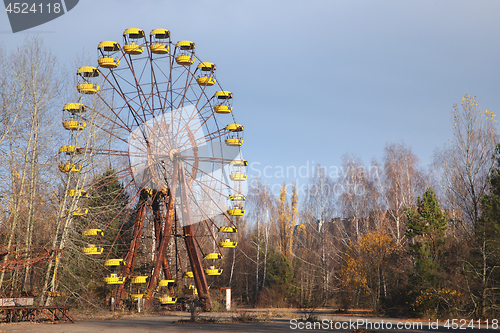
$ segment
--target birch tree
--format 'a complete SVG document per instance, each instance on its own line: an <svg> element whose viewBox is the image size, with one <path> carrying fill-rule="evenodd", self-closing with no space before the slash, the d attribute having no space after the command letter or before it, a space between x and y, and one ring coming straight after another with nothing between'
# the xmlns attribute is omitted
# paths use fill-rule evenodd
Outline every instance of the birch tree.
<svg viewBox="0 0 500 333"><path fill-rule="evenodd" d="M57 62L54 56L49 52L38 37L29 37L11 56L11 64L15 78L10 77L13 85L7 85L7 91L2 98L18 109L19 113L11 124L7 137L9 150L8 165L10 170L6 170L10 175L12 192L10 202L10 228L7 243L8 248L15 242L22 242L28 247L33 244L33 233L37 216L35 212L37 208L37 201L41 200L47 192L41 190L42 184L40 174L50 174L49 168L53 168L52 159L47 148L53 146L51 143L54 138L51 129L55 125L54 106L59 91ZM26 266L23 282L23 291L31 289L29 275L30 267ZM14 92L15 97L11 100L7 96ZM0 284L4 279L3 271L0 275ZM23 238L15 239L16 232L20 238L23 233ZM18 230L22 223L23 231ZM9 93L12 87L17 88Z"/></svg>
<svg viewBox="0 0 500 333"><path fill-rule="evenodd" d="M376 180L377 172L374 173L364 165L360 158L350 155L344 155L342 167L343 172L338 183L341 190L338 199L338 205L343 216L351 221L353 226L353 238L357 240L361 234L368 226L368 218L371 212L378 208L379 196Z"/></svg>
<svg viewBox="0 0 500 333"><path fill-rule="evenodd" d="M314 173L309 180L302 207L300 229L296 238L298 259L303 267L300 271L301 287L305 296L304 300L319 302L318 304L325 304L332 294L332 283L335 272L334 268L339 261L339 254L341 246L341 240L345 238L343 234L343 226L334 225L335 209L335 184L326 171L325 167L317 165ZM319 299L314 300L313 294L319 294Z"/></svg>
<svg viewBox="0 0 500 333"><path fill-rule="evenodd" d="M268 254L270 243L270 238L272 230L272 221L277 217L276 210L277 205L276 200L265 183L263 183L258 177L252 181L250 190L248 196L249 213L248 218L254 226L253 238L252 243L255 249L255 301L258 301L260 292L266 287L266 278L268 263Z"/></svg>
<svg viewBox="0 0 500 333"><path fill-rule="evenodd" d="M405 208L415 205L418 194L424 192L426 183L426 177L424 171L420 168L418 157L413 153L411 148L401 143L386 144L385 150L384 159L383 195L390 219L389 227L389 231L399 245L404 241L405 237L406 224L405 220Z"/></svg>
<svg viewBox="0 0 500 333"><path fill-rule="evenodd" d="M435 163L447 201L451 204L451 209L460 209L464 215L462 222L463 229L470 237L472 233L480 215L480 199L486 193L488 186L488 178L495 163L493 158L497 141L497 122L496 115L490 111L481 111L475 96L465 95L460 104L454 104L451 112L453 124L453 140L435 154Z"/></svg>

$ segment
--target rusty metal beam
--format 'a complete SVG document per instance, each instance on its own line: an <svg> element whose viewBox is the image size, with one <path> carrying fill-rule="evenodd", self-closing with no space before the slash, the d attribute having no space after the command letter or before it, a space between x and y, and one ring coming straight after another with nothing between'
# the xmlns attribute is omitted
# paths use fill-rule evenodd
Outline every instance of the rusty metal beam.
<svg viewBox="0 0 500 333"><path fill-rule="evenodd" d="M146 191L142 190L140 194L134 230L132 241L128 252L126 257L122 275L125 277L125 282L119 285L118 289L117 296L119 300L123 299L125 288L124 290L125 283L128 278L133 272L133 268L137 254L143 230L143 226L145 217L145 211L147 200L148 195Z"/></svg>
<svg viewBox="0 0 500 333"><path fill-rule="evenodd" d="M0 257L11 256L11 258L0 262L0 271L7 272L20 269L29 266L33 266L37 264L55 260L62 257L62 250L54 247L35 245L13 245L8 249L3 245L1 249Z"/></svg>
<svg viewBox="0 0 500 333"><path fill-rule="evenodd" d="M168 198L167 213L161 237L161 240L156 252L155 260L155 264L152 275L148 283L148 290L145 298L146 300L145 307L147 310L150 306L152 301L152 294L157 284L159 273L162 267L165 267L166 257L166 250L170 239L174 216L175 206L175 194L177 186L178 174L178 164L174 162L174 167L172 180L170 186ZM167 271L168 273L168 266Z"/></svg>
<svg viewBox="0 0 500 333"><path fill-rule="evenodd" d="M212 304L210 295L198 248L195 241L195 236L192 223L191 225L191 214L189 205L188 190L189 188L185 176L184 166L182 161L178 161L179 165L179 181L180 187L182 208L184 237L185 242L189 258L200 300L202 304L202 307L210 309L212 308Z"/></svg>

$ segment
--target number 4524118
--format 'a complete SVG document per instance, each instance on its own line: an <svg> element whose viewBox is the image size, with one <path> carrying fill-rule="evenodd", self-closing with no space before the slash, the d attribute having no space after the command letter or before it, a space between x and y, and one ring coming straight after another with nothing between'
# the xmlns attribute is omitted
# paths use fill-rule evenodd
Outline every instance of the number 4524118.
<svg viewBox="0 0 500 333"><path fill-rule="evenodd" d="M10 14L14 13L14 14L43 13L59 13L61 10L61 4L59 3L38 4L34 3L30 6L30 4L26 3L8 3L6 8L6 12Z"/></svg>
<svg viewBox="0 0 500 333"><path fill-rule="evenodd" d="M487 329L499 329L499 323L498 319L494 319L490 320L487 319L482 321L480 320L453 319L449 319L442 325L448 329L472 329L477 328L482 329L480 328Z"/></svg>

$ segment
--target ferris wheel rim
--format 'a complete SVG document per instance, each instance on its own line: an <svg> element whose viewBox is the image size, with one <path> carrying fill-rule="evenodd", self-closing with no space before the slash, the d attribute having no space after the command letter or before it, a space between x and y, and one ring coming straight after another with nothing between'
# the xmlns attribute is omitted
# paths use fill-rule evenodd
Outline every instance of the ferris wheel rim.
<svg viewBox="0 0 500 333"><path fill-rule="evenodd" d="M229 166L235 158L242 159L240 147L243 141L239 137L243 129L241 125L237 126L230 102L233 93L222 89L219 81L215 79L216 64L202 61L194 54L194 43L187 41L172 44L168 30L158 30L154 38L168 38L168 43L153 42L153 30L148 41L142 29L126 29L123 38L142 39L143 43L133 43L122 46L115 42L105 41L99 44L98 49L102 56L98 61L99 67L82 67L77 74L84 80L79 89L81 96L95 94L104 107L87 107L105 121L94 125L110 136L109 147L91 147L90 152L97 155L109 156L111 165L111 158L124 157L129 165L114 172L118 179L124 179L126 183L113 200L123 193L131 193L126 204L116 214L104 229L108 228L112 221L126 211L126 215L120 227L130 216L134 202L140 207L143 217L161 211L151 205L159 200L170 210L163 211L166 215L175 214L177 190L181 191L183 206L192 203L194 210L201 212L196 218L201 218L210 232L211 238L215 240L211 227L215 225L217 232L230 232L219 227L208 208L204 207L205 201L197 201L206 196L225 221L229 223L231 232L236 232L235 219L243 215L244 211L233 215L212 196L241 202L236 184L231 185L228 179L235 180L223 166ZM137 179L133 170L133 158L142 154L130 150L141 148L142 142L130 142L130 136L137 128L147 148L145 170L153 175L153 183L161 184L162 168L170 172L164 171L165 179L172 175L174 180L167 180L164 187L147 186ZM195 111L183 122L169 122L168 128L156 127L156 140L145 132L148 121L167 114L173 117L177 111L192 107ZM198 249L205 255L199 241L208 235L194 235L184 234L187 252ZM203 272L201 263L197 263L195 277L205 279L205 275L220 275L222 269L211 266ZM220 254L222 247L236 247L236 242L223 245L224 241L216 244ZM102 87L91 83L99 74L103 82ZM157 159L149 153L163 144ZM222 124L219 117L232 118L230 125ZM188 217L184 228L193 228L192 217ZM212 85L218 88L212 96L207 92ZM110 283L126 282L114 277L109 279ZM232 145L233 157L223 148ZM188 59L177 58L185 52L190 52ZM108 250L107 258L117 241L116 237ZM156 59L169 67L162 70ZM203 72L208 73L208 79L201 80ZM187 244L189 237L194 237L191 246ZM113 95L111 101L106 100L107 94ZM100 252L93 246L89 252ZM83 116L84 120L90 124L92 120ZM220 107L226 102L230 104L224 108ZM89 225L99 218L100 212ZM92 181L87 188L95 186ZM200 149L203 144L210 147ZM131 243L127 259L133 246ZM120 54L116 59L112 54ZM213 259L222 255L213 255ZM133 186L136 191L129 191ZM232 132L233 139L228 138ZM121 148L126 144L128 149ZM230 196L226 192L236 194Z"/></svg>

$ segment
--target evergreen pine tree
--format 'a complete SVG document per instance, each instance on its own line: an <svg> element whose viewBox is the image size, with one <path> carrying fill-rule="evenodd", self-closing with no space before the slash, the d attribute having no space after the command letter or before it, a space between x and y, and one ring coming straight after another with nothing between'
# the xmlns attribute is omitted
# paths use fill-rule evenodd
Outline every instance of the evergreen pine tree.
<svg viewBox="0 0 500 333"><path fill-rule="evenodd" d="M128 203L129 199L128 195L125 191L123 186L119 181L113 169L107 169L101 176L94 180L92 188L90 192L90 197L88 201L88 205L91 217L96 221L94 226L105 230L104 235L105 245L110 246L114 243L113 250L113 254L118 258L122 258L125 254L130 242L130 235L125 234L130 227L127 222L122 228L123 219L130 219L130 207L124 208ZM120 233L116 242L115 239L118 233Z"/></svg>
<svg viewBox="0 0 500 333"><path fill-rule="evenodd" d="M108 169L102 174L95 178L89 191L89 198L80 200L79 205L82 210L88 209L88 214L74 216L75 232L72 240L75 246L65 249L65 254L67 264L58 276L63 286L71 286L73 295L78 295L77 299L83 304L104 305L106 295L109 291L103 280L104 276L109 274L104 264L107 254L117 235L118 231L121 232L109 258L123 258L130 243L130 237L126 232L129 228L130 212L127 206L129 198L113 169ZM104 252L99 255L84 254L83 248L94 244L97 248L104 247ZM83 231L89 229L104 229L104 235L82 236ZM119 230L125 218L127 223Z"/></svg>
<svg viewBox="0 0 500 333"><path fill-rule="evenodd" d="M442 279L438 260L440 249L445 242L444 234L447 227L447 218L443 213L439 206L438 200L432 188L428 188L422 198L417 198L417 209L407 209L407 215L408 221L406 235L409 240L409 247L410 253L415 261L415 272L416 284L423 288L431 286L437 286Z"/></svg>

